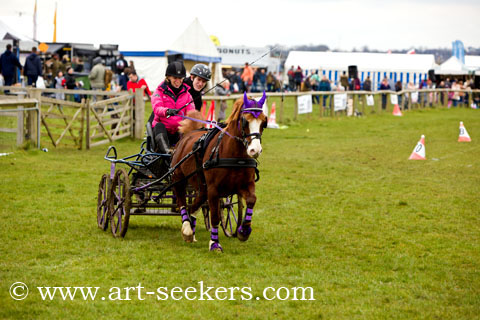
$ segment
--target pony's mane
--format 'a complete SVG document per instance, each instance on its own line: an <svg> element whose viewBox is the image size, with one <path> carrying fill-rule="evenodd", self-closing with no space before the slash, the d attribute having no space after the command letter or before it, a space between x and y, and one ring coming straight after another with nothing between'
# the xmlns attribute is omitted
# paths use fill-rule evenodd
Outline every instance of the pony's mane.
<svg viewBox="0 0 480 320"><path fill-rule="evenodd" d="M185 119L180 122L179 131L181 133L185 134L190 132L194 130L200 129L205 126L204 125L203 123L194 121L189 119ZM201 112L196 110L192 110L187 112L187 116L193 118L198 119L203 121L205 120Z"/></svg>
<svg viewBox="0 0 480 320"><path fill-rule="evenodd" d="M226 121L227 125L227 128L231 128L231 127L235 128L237 123L240 118L243 104L243 98L240 98L235 101L232 112Z"/></svg>

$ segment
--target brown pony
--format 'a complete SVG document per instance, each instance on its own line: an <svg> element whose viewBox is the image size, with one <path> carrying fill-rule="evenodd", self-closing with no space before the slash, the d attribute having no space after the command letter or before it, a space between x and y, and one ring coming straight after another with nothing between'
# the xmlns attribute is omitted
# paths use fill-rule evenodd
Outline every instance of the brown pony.
<svg viewBox="0 0 480 320"><path fill-rule="evenodd" d="M185 241L190 242L195 241L195 231L196 219L194 214L207 199L208 202L211 220L211 239L209 243L209 251L223 251L218 239L218 228L220 220L220 198L235 194L246 200L246 208L245 217L237 231L237 237L242 241L246 241L251 233L251 220L256 199L255 192L255 163L252 158L257 158L262 151L261 142L261 135L267 123L267 118L261 110L266 98L265 92L259 102L249 99L245 93L243 99L238 99L234 104L232 113L227 120L227 127L218 132L203 151L197 152L177 167L172 176L172 182L176 184L173 188L182 217L182 235ZM205 131L189 131L189 125L185 122L182 127L183 137L177 144L172 158L171 167L175 166L197 146L196 142L201 138ZM187 180L196 189L197 195L189 213L186 209L186 197L187 177L196 171L197 173ZM212 159L221 159L210 167ZM251 165L241 165L249 162Z"/></svg>

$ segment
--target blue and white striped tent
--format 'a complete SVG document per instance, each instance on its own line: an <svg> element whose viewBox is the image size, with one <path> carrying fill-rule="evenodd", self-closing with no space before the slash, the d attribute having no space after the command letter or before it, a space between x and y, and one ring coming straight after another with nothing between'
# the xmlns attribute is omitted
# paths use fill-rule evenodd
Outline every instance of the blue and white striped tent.
<svg viewBox="0 0 480 320"><path fill-rule="evenodd" d="M427 78L428 70L436 68L434 55L430 54L397 54L377 53L343 52L320 52L290 51L285 63L286 72L292 65L296 69L299 65L307 74L317 71L336 83L339 81L340 77L344 71L348 74L348 66L352 65L356 65L358 69L358 75L362 83L369 75L372 81L372 87L377 89L384 76L393 82L400 81L405 84L412 82L416 84Z"/></svg>

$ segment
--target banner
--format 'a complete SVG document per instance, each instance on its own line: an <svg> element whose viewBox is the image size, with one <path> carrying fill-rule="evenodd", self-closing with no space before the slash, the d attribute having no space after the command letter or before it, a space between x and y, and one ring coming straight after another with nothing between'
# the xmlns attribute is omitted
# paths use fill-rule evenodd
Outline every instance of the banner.
<svg viewBox="0 0 480 320"><path fill-rule="evenodd" d="M418 92L412 92L411 95L411 102L413 103L417 103L418 101Z"/></svg>
<svg viewBox="0 0 480 320"><path fill-rule="evenodd" d="M334 97L334 111L338 111L345 110L347 106L347 94L345 93L341 94L335 94Z"/></svg>
<svg viewBox="0 0 480 320"><path fill-rule="evenodd" d="M312 95L303 95L297 97L298 107L298 114L312 113Z"/></svg>
<svg viewBox="0 0 480 320"><path fill-rule="evenodd" d="M391 94L390 96L391 104L394 105L398 104L398 96L395 94Z"/></svg>
<svg viewBox="0 0 480 320"><path fill-rule="evenodd" d="M374 106L374 99L373 95L367 95L366 97L366 101L368 106Z"/></svg>

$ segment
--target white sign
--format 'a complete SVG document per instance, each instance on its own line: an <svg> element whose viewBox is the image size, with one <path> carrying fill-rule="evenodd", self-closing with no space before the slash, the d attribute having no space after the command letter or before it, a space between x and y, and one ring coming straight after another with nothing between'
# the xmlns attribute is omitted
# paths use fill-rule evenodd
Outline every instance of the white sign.
<svg viewBox="0 0 480 320"><path fill-rule="evenodd" d="M334 111L336 111L345 110L347 106L347 94L345 93L341 94L335 94L334 97Z"/></svg>
<svg viewBox="0 0 480 320"><path fill-rule="evenodd" d="M398 103L398 96L394 94L391 94L390 97L392 106L393 105L397 105Z"/></svg>
<svg viewBox="0 0 480 320"><path fill-rule="evenodd" d="M256 47L234 46L218 46L217 50L222 59L222 65L229 65L237 67L243 67L246 62L251 63L256 60L255 67L267 67L270 63L270 55L265 55L265 53L268 53L270 49L267 47Z"/></svg>
<svg viewBox="0 0 480 320"><path fill-rule="evenodd" d="M417 103L418 101L418 92L412 92L411 95L411 99L412 103Z"/></svg>
<svg viewBox="0 0 480 320"><path fill-rule="evenodd" d="M303 95L297 97L298 107L298 114L312 113L312 95Z"/></svg>
<svg viewBox="0 0 480 320"><path fill-rule="evenodd" d="M374 99L373 95L367 95L366 97L367 105L370 106L374 106Z"/></svg>

